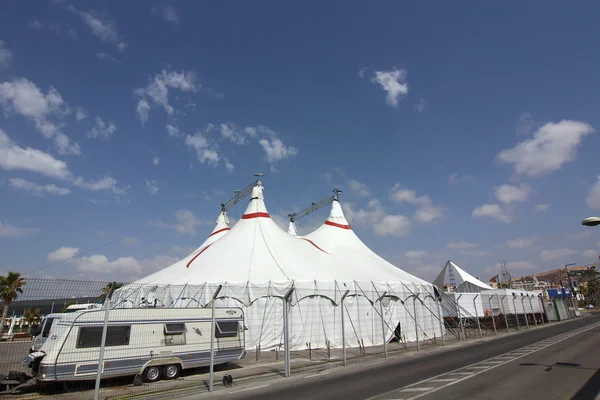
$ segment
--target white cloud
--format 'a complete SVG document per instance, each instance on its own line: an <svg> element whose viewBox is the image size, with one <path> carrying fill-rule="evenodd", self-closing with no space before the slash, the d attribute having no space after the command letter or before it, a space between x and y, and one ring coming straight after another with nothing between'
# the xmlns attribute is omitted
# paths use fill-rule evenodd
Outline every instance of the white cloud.
<svg viewBox="0 0 600 400"><path fill-rule="evenodd" d="M463 241L461 242L455 242L451 241L446 244L446 247L451 249L462 250L469 250L478 247L478 245L477 244Z"/></svg>
<svg viewBox="0 0 600 400"><path fill-rule="evenodd" d="M153 166L154 165L159 165L160 161L159 157L158 156L154 156L152 159Z"/></svg>
<svg viewBox="0 0 600 400"><path fill-rule="evenodd" d="M143 268L135 258L130 256L126 257L120 257L112 261L111 261L104 255L93 255L91 256L72 259L72 262L80 272L90 273L91 272L101 272L106 274L110 274L121 271L131 275L137 274L142 272Z"/></svg>
<svg viewBox="0 0 600 400"><path fill-rule="evenodd" d="M124 42L121 42L117 44L116 48L119 52L123 52L128 46L128 44Z"/></svg>
<svg viewBox="0 0 600 400"><path fill-rule="evenodd" d="M495 188L496 197L498 201L505 204L509 204L515 202L523 202L528 198L532 191L531 187L525 184L521 184L520 186L515 186L507 184L504 184L500 186Z"/></svg>
<svg viewBox="0 0 600 400"><path fill-rule="evenodd" d="M66 188L59 187L53 184L39 185L21 178L10 178L9 181L9 186L14 187L12 188L23 190L31 193L35 195L42 196L47 193L62 196L70 194L72 192Z"/></svg>
<svg viewBox="0 0 600 400"><path fill-rule="evenodd" d="M295 147L285 145L279 138L275 137L265 138L259 140L259 143L263 148L266 154L266 161L270 164L274 164L280 161L297 155L298 151Z"/></svg>
<svg viewBox="0 0 600 400"><path fill-rule="evenodd" d="M573 255L575 251L569 249L563 248L559 249L547 250L540 252L539 256L542 260L547 261L562 258Z"/></svg>
<svg viewBox="0 0 600 400"><path fill-rule="evenodd" d="M225 166L228 172L231 173L233 172L235 168L233 164L226 158L224 158Z"/></svg>
<svg viewBox="0 0 600 400"><path fill-rule="evenodd" d="M61 247L54 251L49 253L47 257L48 261L53 262L59 262L65 260L70 259L76 256L79 252L79 248L67 247Z"/></svg>
<svg viewBox="0 0 600 400"><path fill-rule="evenodd" d="M160 3L162 4L157 5L152 8L152 13L155 14L160 13L164 21L175 24L179 24L180 22L179 18L176 11L174 7L165 3Z"/></svg>
<svg viewBox="0 0 600 400"><path fill-rule="evenodd" d="M586 200L586 202L589 208L597 210L600 210L600 176L598 176L598 180L596 182L592 187Z"/></svg>
<svg viewBox="0 0 600 400"><path fill-rule="evenodd" d="M547 204L536 204L534 208L534 211L537 213L542 213L548 211L549 207L549 205Z"/></svg>
<svg viewBox="0 0 600 400"><path fill-rule="evenodd" d="M191 136L187 134L185 141L186 145L196 151L197 157L199 162L208 164L210 166L217 166L220 159L218 154L216 145L210 144L205 136L199 131L195 135Z"/></svg>
<svg viewBox="0 0 600 400"><path fill-rule="evenodd" d="M4 223L0 222L0 237L13 238L19 238L32 235L40 231L40 228L20 228Z"/></svg>
<svg viewBox="0 0 600 400"><path fill-rule="evenodd" d="M100 53L96 53L96 57L103 60L108 60L114 62L118 61L116 59L116 58L111 55L107 53L99 52Z"/></svg>
<svg viewBox="0 0 600 400"><path fill-rule="evenodd" d="M350 189L351 190L356 193L360 196L367 197L371 195L371 194L367 185L366 184L353 179L349 179L348 182Z"/></svg>
<svg viewBox="0 0 600 400"><path fill-rule="evenodd" d="M423 258L427 256L427 254L426 252L421 250L417 251L410 250L406 252L405 251L404 255L406 258L414 260Z"/></svg>
<svg viewBox="0 0 600 400"><path fill-rule="evenodd" d="M55 22L42 23L38 20L34 20L28 24L29 28L40 31L43 30L49 30L53 32L58 35L63 33L72 39L78 39L78 35L76 29L69 24L63 21Z"/></svg>
<svg viewBox="0 0 600 400"><path fill-rule="evenodd" d="M369 227L379 236L407 236L410 231L411 223L407 216L399 215L394 215L386 214L380 202L376 199L372 199L368 203L366 208L355 209L351 203L346 203L344 207L346 216L352 224Z"/></svg>
<svg viewBox="0 0 600 400"><path fill-rule="evenodd" d="M179 128L175 126L167 124L166 127L168 135L174 137L180 137L181 135Z"/></svg>
<svg viewBox="0 0 600 400"><path fill-rule="evenodd" d="M591 230L585 230L578 233L579 234L570 235L569 238L572 239L581 239L589 237L593 235L593 234Z"/></svg>
<svg viewBox="0 0 600 400"><path fill-rule="evenodd" d="M97 180L93 181L88 181L81 177L74 178L73 184L80 187L95 191L109 190L116 195L123 195L127 192L127 188L117 188L117 180L107 175Z"/></svg>
<svg viewBox="0 0 600 400"><path fill-rule="evenodd" d="M126 245L132 245L136 244L138 240L136 238L132 237L125 237L121 239L121 243L125 244Z"/></svg>
<svg viewBox="0 0 600 400"><path fill-rule="evenodd" d="M77 121L80 121L86 118L87 118L88 114L87 115L87 110L81 107L77 107L76 110L75 116Z"/></svg>
<svg viewBox="0 0 600 400"><path fill-rule="evenodd" d="M420 98L420 100L416 103L414 104L413 109L415 111L421 113L419 112L423 112L426 107L426 101L424 98Z"/></svg>
<svg viewBox="0 0 600 400"><path fill-rule="evenodd" d="M5 111L15 113L31 120L35 123L36 127L42 134L45 138L54 138L55 146L60 154L80 154L80 149L78 144L74 142L61 132L60 126L55 123L48 120L52 116L60 118L69 113L70 109L57 90L51 86L46 94L45 94L32 82L24 78L17 78L10 81L0 83L0 102L4 107Z"/></svg>
<svg viewBox="0 0 600 400"><path fill-rule="evenodd" d="M588 249L584 251L581 253L582 258L595 261L598 259L598 250Z"/></svg>
<svg viewBox="0 0 600 400"><path fill-rule="evenodd" d="M375 233L380 236L407 236L410 232L411 223L408 217L401 215L385 215L374 227Z"/></svg>
<svg viewBox="0 0 600 400"><path fill-rule="evenodd" d="M53 157L49 154L32 148L22 148L16 144L0 129L0 167L10 171L15 170L25 170L38 173L52 178L61 179L67 179L71 177L71 174L66 163Z"/></svg>
<svg viewBox="0 0 600 400"><path fill-rule="evenodd" d="M1 39L0 41L0 70L3 68L8 68L12 62L13 58L13 53L7 48L5 43Z"/></svg>
<svg viewBox="0 0 600 400"><path fill-rule="evenodd" d="M111 121L106 124L101 118L97 116L95 119L95 124L87 134L87 138L95 138L103 140L109 140L112 134L116 131L116 127L115 123Z"/></svg>
<svg viewBox="0 0 600 400"><path fill-rule="evenodd" d="M416 191L402 188L399 184L394 185L390 191L390 197L397 202L410 204L418 207L417 211L415 212L414 219L421 223L428 223L443 216L443 207L434 205L431 199L428 195L418 196L416 195Z"/></svg>
<svg viewBox="0 0 600 400"><path fill-rule="evenodd" d="M563 120L557 123L547 123L538 129L532 138L523 141L513 148L501 151L496 157L499 162L513 164L517 174L535 177L551 173L561 168L566 163L574 160L577 155L577 149L584 137L595 131L590 124L569 120Z"/></svg>
<svg viewBox="0 0 600 400"><path fill-rule="evenodd" d="M363 79L366 71L367 71L368 67L364 67L362 68L358 71L358 75L360 79Z"/></svg>
<svg viewBox="0 0 600 400"><path fill-rule="evenodd" d="M511 221L511 217L506 213L502 210L498 204L485 204L476 208L472 213L472 217L478 218L481 217L490 217L495 219L499 221L507 223Z"/></svg>
<svg viewBox="0 0 600 400"><path fill-rule="evenodd" d="M157 226L163 228L172 229L179 233L185 234L196 235L196 227L200 225L205 225L212 224L212 221L207 220L198 218L193 212L187 209L180 209L174 213L175 218L175 222L171 223L165 223L161 221L154 223Z"/></svg>
<svg viewBox="0 0 600 400"><path fill-rule="evenodd" d="M485 256L489 254L489 253L483 250L464 250L466 251L461 251L460 253L467 256L478 257Z"/></svg>
<svg viewBox="0 0 600 400"><path fill-rule="evenodd" d="M134 95L139 98L137 109L137 113L139 118L142 123L147 122L150 106L150 102L155 105L163 107L168 115L173 115L175 109L170 105L168 96L169 94L169 89L178 89L184 92L197 92L201 86L196 83L196 78L195 73L191 71L178 73L178 72L163 70L150 81L147 87L134 90Z"/></svg>
<svg viewBox="0 0 600 400"><path fill-rule="evenodd" d="M527 261L516 261L512 262L507 262L506 265L509 270L516 270L514 271L523 270L527 270L538 269L537 265L531 262Z"/></svg>
<svg viewBox="0 0 600 400"><path fill-rule="evenodd" d="M532 246L535 241L535 238L518 238L513 240L509 240L505 243L506 247L513 248L527 248Z"/></svg>
<svg viewBox="0 0 600 400"><path fill-rule="evenodd" d="M158 184L156 180L153 180L145 179L145 184L147 188L152 195L156 195L159 189L159 188Z"/></svg>
<svg viewBox="0 0 600 400"><path fill-rule="evenodd" d="M464 183L467 183L473 180L473 177L470 175L460 175L456 173L453 173L449 175L448 182L450 186L453 186Z"/></svg>
<svg viewBox="0 0 600 400"><path fill-rule="evenodd" d="M393 107L397 106L399 98L407 94L408 92L408 84L404 82L407 74L404 69L400 70L394 69L391 71L375 71L372 80L372 82L380 85L383 90L387 92L386 101L387 104Z"/></svg>
<svg viewBox="0 0 600 400"><path fill-rule="evenodd" d="M149 104L146 100L142 99L140 99L136 107L136 111L138 118L142 123L143 126L148 119L149 117L150 106Z"/></svg>
<svg viewBox="0 0 600 400"><path fill-rule="evenodd" d="M67 9L77 15L79 15L82 20L91 30L93 35L105 42L116 42L118 39L118 34L115 22L110 20L105 16L100 15L95 10L82 11L68 4Z"/></svg>
<svg viewBox="0 0 600 400"><path fill-rule="evenodd" d="M524 112L519 118L516 128L517 136L526 136L530 135L535 128L535 123L532 115L528 112Z"/></svg>

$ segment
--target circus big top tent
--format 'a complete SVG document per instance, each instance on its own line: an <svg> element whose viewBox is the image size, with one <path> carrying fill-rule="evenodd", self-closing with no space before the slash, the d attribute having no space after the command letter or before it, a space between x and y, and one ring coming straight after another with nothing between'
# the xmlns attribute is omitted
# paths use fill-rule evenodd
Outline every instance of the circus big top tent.
<svg viewBox="0 0 600 400"><path fill-rule="evenodd" d="M328 343L333 347L341 346L344 339L347 346L368 346L381 344L394 336L394 332L407 341L415 340L417 333L422 340L440 335L439 306L434 297L434 286L399 269L375 254L356 236L343 215L339 202L333 201L331 215L320 228L306 236L294 236L279 228L270 217L264 203L262 183L257 182L252 191L250 202L241 219L228 231L225 216L221 227L218 221L213 233L218 231L216 240L209 240L181 261L116 291L114 300L118 307L135 307L146 305L170 307L195 307L209 305L216 288L222 284L215 306L240 306L245 310L246 345L249 349L260 345L262 349L280 347L283 341L283 296L293 288L289 311L289 332L291 348L304 348L309 342L313 348L322 347ZM345 338L341 332L341 318L345 319ZM341 298L346 296L341 307Z"/></svg>

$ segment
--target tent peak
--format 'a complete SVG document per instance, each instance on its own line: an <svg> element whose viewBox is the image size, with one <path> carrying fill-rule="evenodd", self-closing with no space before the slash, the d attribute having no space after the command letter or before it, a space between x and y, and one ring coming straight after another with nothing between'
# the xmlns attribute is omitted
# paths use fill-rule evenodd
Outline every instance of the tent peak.
<svg viewBox="0 0 600 400"><path fill-rule="evenodd" d="M253 187L251 196L250 201L246 210L242 216L242 220L252 219L257 218L270 218L264 202L263 187L260 181L257 181L257 184Z"/></svg>
<svg viewBox="0 0 600 400"><path fill-rule="evenodd" d="M331 211L329 216L325 222L325 224L334 227L350 230L351 228L343 212L341 205L338 200L333 200Z"/></svg>

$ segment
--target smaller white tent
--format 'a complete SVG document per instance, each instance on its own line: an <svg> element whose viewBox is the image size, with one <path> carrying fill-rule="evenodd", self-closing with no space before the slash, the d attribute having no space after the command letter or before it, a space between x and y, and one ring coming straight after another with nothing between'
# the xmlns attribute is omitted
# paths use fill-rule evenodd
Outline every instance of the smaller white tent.
<svg viewBox="0 0 600 400"><path fill-rule="evenodd" d="M444 267L438 276L434 281L433 284L440 288L444 288L446 284L453 284L456 286L452 289L456 293L478 293L484 290L489 290L493 288L471 275L451 261L447 261ZM451 277L455 278L453 283Z"/></svg>

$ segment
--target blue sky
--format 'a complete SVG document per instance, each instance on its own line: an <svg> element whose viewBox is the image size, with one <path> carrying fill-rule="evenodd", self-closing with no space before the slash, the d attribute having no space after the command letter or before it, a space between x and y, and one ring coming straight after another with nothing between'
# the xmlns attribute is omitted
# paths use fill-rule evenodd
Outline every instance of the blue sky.
<svg viewBox="0 0 600 400"><path fill-rule="evenodd" d="M557 2L490 4L463 2L433 7L414 3L305 2L294 4L271 1L226 3L176 2L40 2L35 9L15 0L3 2L0 24L0 273L15 270L35 276L133 280L170 264L201 243L210 232L221 202L252 181L252 172L263 172L267 207L278 223L286 225L285 216L329 195L334 187L344 190L341 201L357 234L382 257L421 277L432 280L448 258L486 280L498 272L503 259L516 277L570 263L595 263L600 249L600 231L580 227L581 218L600 213L600 187L597 161L600 91L597 13L600 6L590 4L567 7ZM328 216L326 209L297 222L302 234L314 229ZM36 272L30 272L69 255L75 258ZM229 212L235 220L246 206L244 202Z"/></svg>

